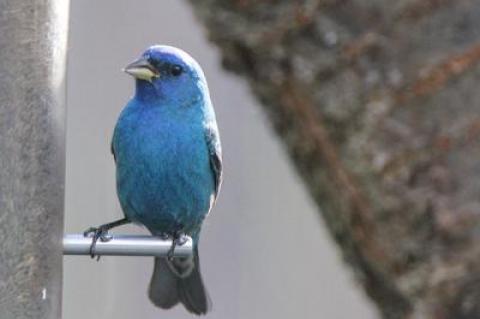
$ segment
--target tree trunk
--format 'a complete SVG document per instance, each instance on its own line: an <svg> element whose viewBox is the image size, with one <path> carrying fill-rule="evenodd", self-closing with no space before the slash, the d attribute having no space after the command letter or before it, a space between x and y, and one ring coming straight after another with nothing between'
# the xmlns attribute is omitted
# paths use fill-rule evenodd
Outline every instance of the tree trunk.
<svg viewBox="0 0 480 319"><path fill-rule="evenodd" d="M259 99L318 205L331 232L367 293L377 304L385 318L432 318L445 319L480 318L480 248L476 244L480 234L480 71L480 2L471 0L371 0L251 1L192 0L195 11L207 27L211 40L220 47L225 67L244 76Z"/></svg>

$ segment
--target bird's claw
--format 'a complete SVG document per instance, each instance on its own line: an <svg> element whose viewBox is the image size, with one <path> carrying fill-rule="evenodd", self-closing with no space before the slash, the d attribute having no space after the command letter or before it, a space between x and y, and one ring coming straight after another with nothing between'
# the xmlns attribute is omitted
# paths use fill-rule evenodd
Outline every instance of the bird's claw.
<svg viewBox="0 0 480 319"><path fill-rule="evenodd" d="M188 240L188 238L186 235L182 234L177 234L173 236L172 244L167 254L167 259L170 261L172 261L174 257L174 252L177 245L181 246L185 244Z"/></svg>
<svg viewBox="0 0 480 319"><path fill-rule="evenodd" d="M168 240L170 237L171 236L167 233L161 233L157 236L163 240Z"/></svg>
<svg viewBox="0 0 480 319"><path fill-rule="evenodd" d="M108 229L101 227L95 228L97 227L91 227L83 233L85 238L86 237L91 237L92 241L89 252L91 258L95 258L95 247L98 240L102 241L103 242L107 242L109 241L114 237L108 233ZM100 255L97 255L97 262L100 258Z"/></svg>
<svg viewBox="0 0 480 319"><path fill-rule="evenodd" d="M183 246L188 240L188 237L185 235L184 234L180 235L177 239L177 243L179 246Z"/></svg>
<svg viewBox="0 0 480 319"><path fill-rule="evenodd" d="M174 252L175 248L175 244L172 243L172 244L167 254L167 259L170 261L174 260L173 259Z"/></svg>
<svg viewBox="0 0 480 319"><path fill-rule="evenodd" d="M98 228L92 227L89 228L83 232L84 237L92 237L95 232Z"/></svg>

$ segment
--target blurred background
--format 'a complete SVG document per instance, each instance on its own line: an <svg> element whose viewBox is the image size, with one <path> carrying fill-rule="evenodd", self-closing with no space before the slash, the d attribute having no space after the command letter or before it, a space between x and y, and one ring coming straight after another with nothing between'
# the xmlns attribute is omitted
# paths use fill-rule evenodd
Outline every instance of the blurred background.
<svg viewBox="0 0 480 319"><path fill-rule="evenodd" d="M243 79L221 69L219 51L207 41L206 32L193 14L192 7L185 1L84 1L71 2L68 72L67 152L65 232L78 233L89 227L111 221L122 216L115 191L114 164L110 151L110 138L118 115L133 92L133 79L121 72L122 67L134 59L150 44L170 44L186 50L201 64L207 76L220 128L224 152L225 180L217 205L204 226L200 246L203 275L213 302L213 310L207 318L369 318L379 318L373 306L352 279L352 273L345 265L306 189L294 170L283 148ZM65 257L64 265L63 317L71 319L90 318L192 318L181 306L166 312L151 306L146 294L153 263L152 258L103 257L98 263L86 257ZM116 230L121 233L145 232L132 225Z"/></svg>

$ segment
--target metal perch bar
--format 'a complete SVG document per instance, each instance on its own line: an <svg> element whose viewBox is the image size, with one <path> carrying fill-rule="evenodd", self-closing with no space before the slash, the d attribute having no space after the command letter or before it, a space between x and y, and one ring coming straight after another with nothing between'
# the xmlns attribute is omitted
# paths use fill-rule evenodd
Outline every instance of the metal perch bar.
<svg viewBox="0 0 480 319"><path fill-rule="evenodd" d="M104 242L98 239L95 248L95 255L104 256L143 256L166 257L169 250L172 244L172 240L164 240L156 237L141 235L116 235L112 234L112 239ZM66 234L63 239L63 255L89 255L92 241L92 237L86 237L82 234ZM181 245L177 244L174 251L173 257L189 257L192 253L192 239L187 236L187 241Z"/></svg>

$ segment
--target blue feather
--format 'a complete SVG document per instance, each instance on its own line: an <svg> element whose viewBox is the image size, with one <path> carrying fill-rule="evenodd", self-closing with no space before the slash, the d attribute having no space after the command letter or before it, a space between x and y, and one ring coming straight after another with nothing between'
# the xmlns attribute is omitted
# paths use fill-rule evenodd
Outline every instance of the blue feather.
<svg viewBox="0 0 480 319"><path fill-rule="evenodd" d="M220 188L222 173L220 141L214 111L211 103L207 84L200 66L186 53L176 48L165 46L153 46L144 53L131 74L137 74L136 93L121 113L115 128L112 143L112 151L116 160L117 192L124 213L128 220L145 225L153 235L183 233L193 237L196 251L202 223L211 209ZM158 260L150 288L150 297L156 305L168 308L179 302L183 303L189 311L199 314L208 311L208 300L199 271L198 255L186 262L182 260L164 261ZM185 263L191 266L185 268Z"/></svg>

